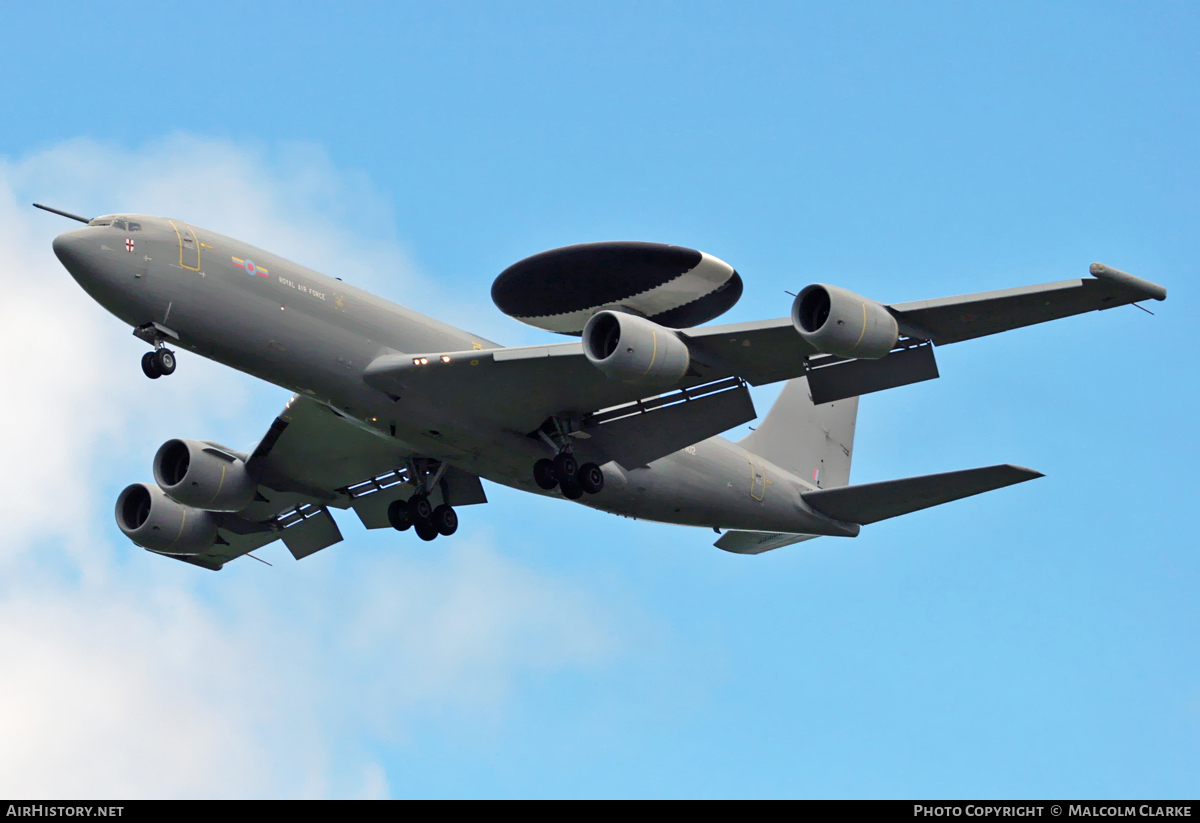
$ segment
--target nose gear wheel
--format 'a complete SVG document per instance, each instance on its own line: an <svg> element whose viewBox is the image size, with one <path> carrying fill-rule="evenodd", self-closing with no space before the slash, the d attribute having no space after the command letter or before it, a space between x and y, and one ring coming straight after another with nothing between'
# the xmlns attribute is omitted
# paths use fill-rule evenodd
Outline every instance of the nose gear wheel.
<svg viewBox="0 0 1200 823"><path fill-rule="evenodd" d="M142 371L148 378L153 379L172 374L176 368L176 357L175 352L167 348L164 344L165 339L179 339L176 333L157 324L146 324L133 330L135 336L149 343L154 347L153 351L145 353L141 360Z"/></svg>
<svg viewBox="0 0 1200 823"><path fill-rule="evenodd" d="M176 366L176 360L174 352L165 348L161 348L153 353L153 362L157 371L164 376L172 374L175 370Z"/></svg>
<svg viewBox="0 0 1200 823"><path fill-rule="evenodd" d="M161 348L145 353L141 360L141 366L144 374L149 378L153 379L172 374L176 368L176 360L174 352L165 348Z"/></svg>
<svg viewBox="0 0 1200 823"><path fill-rule="evenodd" d="M145 352L141 359L141 365L144 375L151 379L156 379L162 376L155 365L154 362L155 351Z"/></svg>

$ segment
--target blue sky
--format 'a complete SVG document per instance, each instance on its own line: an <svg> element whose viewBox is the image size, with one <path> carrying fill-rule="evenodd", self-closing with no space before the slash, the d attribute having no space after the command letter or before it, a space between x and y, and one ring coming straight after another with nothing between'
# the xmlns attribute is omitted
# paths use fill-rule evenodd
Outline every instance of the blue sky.
<svg viewBox="0 0 1200 823"><path fill-rule="evenodd" d="M28 4L6 7L0 43L0 223L8 431L0 560L0 721L0 786L7 794L195 796L631 796L1194 797L1200 787L1200 684L1195 431L1200 15L1192 4L555 4ZM1043 470L1045 479L869 527L854 541L827 538L749 558L714 550L710 532L633 522L488 485L490 505L463 510L459 535L430 545L340 519L346 542L296 564L280 545L213 575L147 555L120 538L110 512L120 487L148 477L152 452L169 436L205 437L243 447L260 437L288 394L185 355L171 381L145 381L136 366L142 345L83 295L52 258L48 240L67 224L26 207L33 199L83 213L138 211L169 214L247 240L508 344L546 339L491 307L490 281L511 262L546 248L590 240L644 239L698 247L734 264L747 286L727 322L785 315L799 286L826 280L889 303L1084 276L1096 259L1166 285L1171 295L1151 316L1126 307L938 350L942 378L863 399L852 476L856 483L1009 461ZM754 392L762 414L776 391Z"/></svg>

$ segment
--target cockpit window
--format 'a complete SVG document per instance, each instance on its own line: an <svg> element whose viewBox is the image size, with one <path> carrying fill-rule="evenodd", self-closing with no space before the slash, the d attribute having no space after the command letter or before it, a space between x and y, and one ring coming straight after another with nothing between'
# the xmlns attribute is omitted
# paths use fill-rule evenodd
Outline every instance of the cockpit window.
<svg viewBox="0 0 1200 823"><path fill-rule="evenodd" d="M91 220L87 225L93 227L112 227L124 231L138 231L142 230L142 225L134 221L110 217L102 217Z"/></svg>

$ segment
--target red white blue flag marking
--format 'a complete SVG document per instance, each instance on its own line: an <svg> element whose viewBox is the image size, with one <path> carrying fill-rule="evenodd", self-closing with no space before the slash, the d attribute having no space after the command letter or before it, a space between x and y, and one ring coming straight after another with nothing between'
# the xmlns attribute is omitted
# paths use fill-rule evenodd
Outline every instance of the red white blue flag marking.
<svg viewBox="0 0 1200 823"><path fill-rule="evenodd" d="M232 257L233 264L243 269L249 274L256 274L264 277L268 277L268 269L256 266L251 260L234 257Z"/></svg>

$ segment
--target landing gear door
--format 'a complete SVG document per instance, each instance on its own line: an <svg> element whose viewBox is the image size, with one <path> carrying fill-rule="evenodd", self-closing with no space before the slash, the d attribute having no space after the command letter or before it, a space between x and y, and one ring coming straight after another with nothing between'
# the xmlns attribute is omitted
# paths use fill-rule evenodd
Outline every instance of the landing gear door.
<svg viewBox="0 0 1200 823"><path fill-rule="evenodd" d="M200 243L191 226L177 221L168 221L174 229L178 241L179 257L179 264L182 268L194 271L200 271L200 258L201 254Z"/></svg>

